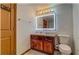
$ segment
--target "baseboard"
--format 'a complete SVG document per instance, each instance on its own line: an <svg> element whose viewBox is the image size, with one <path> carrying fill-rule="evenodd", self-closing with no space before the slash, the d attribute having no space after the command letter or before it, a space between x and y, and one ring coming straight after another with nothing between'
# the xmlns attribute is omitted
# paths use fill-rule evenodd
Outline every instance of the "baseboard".
<svg viewBox="0 0 79 59"><path fill-rule="evenodd" d="M23 55L32 49L29 49L27 50L20 55Z"/></svg>

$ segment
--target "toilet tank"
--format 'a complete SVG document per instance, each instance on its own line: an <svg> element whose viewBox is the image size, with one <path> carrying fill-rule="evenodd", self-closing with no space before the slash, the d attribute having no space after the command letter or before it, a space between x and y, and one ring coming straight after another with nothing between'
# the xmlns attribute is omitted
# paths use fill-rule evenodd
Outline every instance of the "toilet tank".
<svg viewBox="0 0 79 59"><path fill-rule="evenodd" d="M70 42L70 36L68 35L61 35L60 34L59 39L60 44L68 44L69 46Z"/></svg>

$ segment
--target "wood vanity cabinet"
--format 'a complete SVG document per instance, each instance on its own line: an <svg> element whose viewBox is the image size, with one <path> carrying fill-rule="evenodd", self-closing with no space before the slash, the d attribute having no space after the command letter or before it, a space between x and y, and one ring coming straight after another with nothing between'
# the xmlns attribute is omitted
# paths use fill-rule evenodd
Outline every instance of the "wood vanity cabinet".
<svg viewBox="0 0 79 59"><path fill-rule="evenodd" d="M31 45L33 47L30 47L38 50L43 50L42 45L42 40L34 39L33 38Z"/></svg>
<svg viewBox="0 0 79 59"><path fill-rule="evenodd" d="M41 37L35 36L31 36L31 48L36 49L42 51L43 50L42 46L43 46L42 40L38 39Z"/></svg>
<svg viewBox="0 0 79 59"><path fill-rule="evenodd" d="M44 52L46 52L50 54L54 53L54 37L45 37L44 40Z"/></svg>
<svg viewBox="0 0 79 59"><path fill-rule="evenodd" d="M31 49L37 50L48 54L54 54L54 37L50 36L37 35L31 35Z"/></svg>

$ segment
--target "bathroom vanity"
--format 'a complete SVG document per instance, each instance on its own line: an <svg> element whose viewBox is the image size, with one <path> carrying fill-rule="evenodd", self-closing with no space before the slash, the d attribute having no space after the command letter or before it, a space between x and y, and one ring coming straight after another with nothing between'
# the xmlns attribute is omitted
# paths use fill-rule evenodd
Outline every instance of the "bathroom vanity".
<svg viewBox="0 0 79 59"><path fill-rule="evenodd" d="M43 52L49 54L54 54L54 48L55 50L54 41L55 37L53 36L40 35L38 35L32 34L30 38L31 38L31 49L32 49Z"/></svg>
<svg viewBox="0 0 79 59"><path fill-rule="evenodd" d="M31 34L31 38L30 36L31 42L31 49L37 50L48 54L54 54L55 47L54 42L55 36L53 36L45 34ZM48 9L50 9L50 10L51 11L45 13L44 14L44 10L46 10L46 9L42 10L43 14L42 12L39 16L39 12L35 12L37 13L35 18L36 20L35 19L36 23L35 22L36 26L36 28L35 26L36 31L40 31L38 30L43 31L47 31L45 32L51 31L55 31L56 29L55 23L56 25L55 13L56 12L52 11L51 10L49 7ZM40 10L39 9L39 11L40 11ZM38 15L37 16L37 14L38 14Z"/></svg>

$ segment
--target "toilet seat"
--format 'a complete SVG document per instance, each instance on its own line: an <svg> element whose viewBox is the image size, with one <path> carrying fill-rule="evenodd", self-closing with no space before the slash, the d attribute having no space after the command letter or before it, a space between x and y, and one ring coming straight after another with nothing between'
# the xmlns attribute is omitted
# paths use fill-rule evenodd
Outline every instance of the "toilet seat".
<svg viewBox="0 0 79 59"><path fill-rule="evenodd" d="M71 49L70 46L69 46L65 44L60 44L59 47L59 51L64 54L70 54L71 53Z"/></svg>

